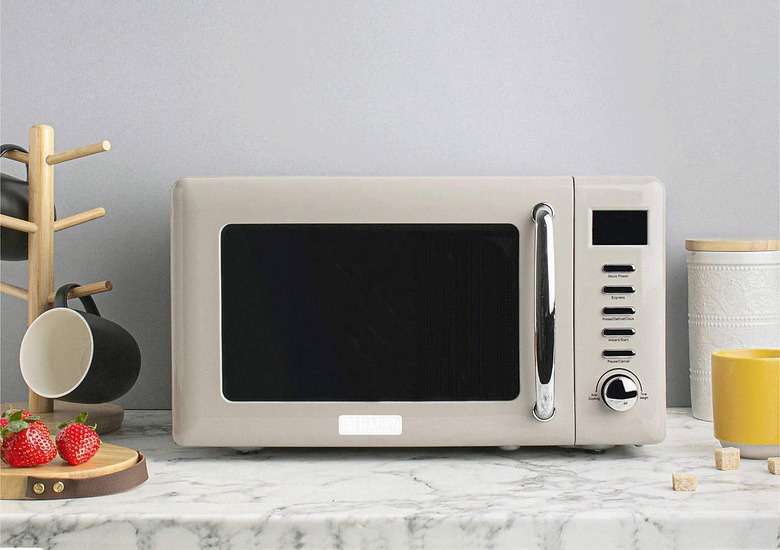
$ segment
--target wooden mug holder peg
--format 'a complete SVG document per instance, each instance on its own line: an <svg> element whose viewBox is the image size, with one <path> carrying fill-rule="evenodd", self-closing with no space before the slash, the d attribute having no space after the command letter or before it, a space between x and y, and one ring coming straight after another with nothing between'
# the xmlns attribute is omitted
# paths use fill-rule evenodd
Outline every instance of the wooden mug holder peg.
<svg viewBox="0 0 780 550"><path fill-rule="evenodd" d="M0 214L0 226L28 233L28 289L0 281L0 292L28 301L28 325L50 308L55 296L54 275L54 233L81 224L103 217L106 211L101 207L54 221L54 165L110 150L110 143L105 141L57 153L54 152L54 129L47 125L36 125L31 128L29 134L29 153L10 151L4 157L28 164L28 221ZM37 414L52 430L61 422L72 419L80 412L89 412L89 423L97 423L99 433L106 433L118 429L121 425L124 412L122 408L114 404L84 405L67 403L43 397L28 389L28 403L3 404L3 411L10 406L27 409ZM68 295L69 299L110 291L112 287L111 281L103 281L74 288Z"/></svg>

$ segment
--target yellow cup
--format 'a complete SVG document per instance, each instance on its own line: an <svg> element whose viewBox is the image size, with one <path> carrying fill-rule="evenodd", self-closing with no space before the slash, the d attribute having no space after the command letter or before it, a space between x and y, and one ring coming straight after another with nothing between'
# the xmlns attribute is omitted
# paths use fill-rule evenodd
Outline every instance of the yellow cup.
<svg viewBox="0 0 780 550"><path fill-rule="evenodd" d="M767 458L771 456L780 456L780 349L734 349L712 353L712 388L714 432L723 447L738 447L745 458Z"/></svg>

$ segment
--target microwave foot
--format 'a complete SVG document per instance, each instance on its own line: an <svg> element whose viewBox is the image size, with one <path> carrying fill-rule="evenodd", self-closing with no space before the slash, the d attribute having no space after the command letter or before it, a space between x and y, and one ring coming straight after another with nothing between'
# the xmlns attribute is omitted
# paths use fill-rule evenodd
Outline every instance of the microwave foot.
<svg viewBox="0 0 780 550"><path fill-rule="evenodd" d="M237 447L233 449L239 453L239 454L244 455L248 455L255 454L263 450L265 448L261 447Z"/></svg>
<svg viewBox="0 0 780 550"><path fill-rule="evenodd" d="M585 445L583 446L579 446L577 447L589 453L596 454L603 454L606 450L614 448L614 445Z"/></svg>
<svg viewBox="0 0 780 550"><path fill-rule="evenodd" d="M507 445L503 446L499 446L500 451L505 451L509 452L511 451L515 451L519 449L519 445Z"/></svg>
<svg viewBox="0 0 780 550"><path fill-rule="evenodd" d="M607 450L615 447L615 445L565 445L561 448L579 450L594 454L602 454Z"/></svg>

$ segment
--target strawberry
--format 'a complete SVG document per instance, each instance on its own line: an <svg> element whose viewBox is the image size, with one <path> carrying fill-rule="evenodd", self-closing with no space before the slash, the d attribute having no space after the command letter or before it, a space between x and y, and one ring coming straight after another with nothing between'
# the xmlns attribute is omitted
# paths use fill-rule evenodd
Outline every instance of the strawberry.
<svg viewBox="0 0 780 550"><path fill-rule="evenodd" d="M35 417L28 414L26 418L23 418L23 411L16 411L7 416L7 423L2 429L2 444L0 451L3 460L13 467L24 467L35 466L48 463L56 457L56 449L46 426Z"/></svg>
<svg viewBox="0 0 780 550"><path fill-rule="evenodd" d="M2 418L7 419L13 414L20 411L20 409L9 408L2 413ZM34 415L30 412L25 410L21 410L22 415L21 418L26 419Z"/></svg>
<svg viewBox="0 0 780 550"><path fill-rule="evenodd" d="M0 429L5 428L8 424L9 419L11 415L19 411L19 409L10 408L3 412L0 418ZM22 414L21 419L26 419L33 415L28 411L22 410Z"/></svg>
<svg viewBox="0 0 780 550"><path fill-rule="evenodd" d="M82 413L77 416L75 420L70 422L64 423L59 426L60 430L56 437L56 445L59 452L60 456L70 464L75 465L81 464L91 459L97 452L100 446L100 439L95 430L96 426L91 427L85 424L87 413Z"/></svg>
<svg viewBox="0 0 780 550"><path fill-rule="evenodd" d="M21 419L30 421L31 425L30 428L40 429L47 435L51 434L45 423L37 419L38 417L33 418L31 422L29 419L34 415L30 412L25 410L21 410ZM20 411L17 409L10 408L4 412L0 418L0 430L4 428L8 425L10 416Z"/></svg>

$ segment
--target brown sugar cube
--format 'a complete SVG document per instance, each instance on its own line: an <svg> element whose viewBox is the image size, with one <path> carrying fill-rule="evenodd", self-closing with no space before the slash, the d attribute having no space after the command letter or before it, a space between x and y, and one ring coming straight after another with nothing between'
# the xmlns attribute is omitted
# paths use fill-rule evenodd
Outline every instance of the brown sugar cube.
<svg viewBox="0 0 780 550"><path fill-rule="evenodd" d="M676 491L690 491L692 492L697 490L697 477L693 474L689 474L675 473L672 475L673 485L673 489Z"/></svg>
<svg viewBox="0 0 780 550"><path fill-rule="evenodd" d="M770 457L767 461L767 465L769 472L775 475L780 475L780 457Z"/></svg>
<svg viewBox="0 0 780 550"><path fill-rule="evenodd" d="M728 447L724 448L715 448L715 467L719 470L737 470L740 465L740 449L733 447Z"/></svg>

